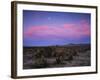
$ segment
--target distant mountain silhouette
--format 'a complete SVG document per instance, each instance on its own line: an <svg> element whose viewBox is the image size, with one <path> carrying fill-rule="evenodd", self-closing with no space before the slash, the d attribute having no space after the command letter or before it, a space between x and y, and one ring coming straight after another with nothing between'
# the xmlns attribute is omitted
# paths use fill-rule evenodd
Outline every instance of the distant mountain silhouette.
<svg viewBox="0 0 100 80"><path fill-rule="evenodd" d="M57 45L53 45L41 46L23 46L26 47L61 47L74 46L82 46L91 45L88 43L78 43L80 44L73 43L69 43L69 44Z"/></svg>

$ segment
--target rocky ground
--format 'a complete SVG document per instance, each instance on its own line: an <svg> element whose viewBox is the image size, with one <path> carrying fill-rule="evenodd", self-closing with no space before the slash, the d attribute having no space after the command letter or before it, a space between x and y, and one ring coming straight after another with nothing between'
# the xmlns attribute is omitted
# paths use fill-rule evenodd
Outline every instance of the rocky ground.
<svg viewBox="0 0 100 80"><path fill-rule="evenodd" d="M57 47L44 47L40 48L42 47L37 48L39 47L33 48L28 48L24 47L23 52L23 69L29 69L44 68L52 68L56 67L54 68L59 67L73 67L78 66L76 67L81 66L89 66L92 64L90 63L91 57L90 46L88 45L82 46L84 45L79 46L78 44L78 46L72 45L74 46L69 46L59 47L55 46Z"/></svg>

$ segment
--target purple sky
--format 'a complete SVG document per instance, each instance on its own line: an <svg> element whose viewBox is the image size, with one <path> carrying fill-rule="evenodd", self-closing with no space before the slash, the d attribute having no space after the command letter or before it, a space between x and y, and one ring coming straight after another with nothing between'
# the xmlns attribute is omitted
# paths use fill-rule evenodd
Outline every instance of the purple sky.
<svg viewBox="0 0 100 80"><path fill-rule="evenodd" d="M24 27L23 34L23 45L26 46L42 46L59 45L64 45L72 43L75 44L86 43L90 43L90 33L91 35L90 31L91 25L90 26L91 15L87 13L78 13L62 12L57 12L41 11L37 11L23 10L23 29Z"/></svg>

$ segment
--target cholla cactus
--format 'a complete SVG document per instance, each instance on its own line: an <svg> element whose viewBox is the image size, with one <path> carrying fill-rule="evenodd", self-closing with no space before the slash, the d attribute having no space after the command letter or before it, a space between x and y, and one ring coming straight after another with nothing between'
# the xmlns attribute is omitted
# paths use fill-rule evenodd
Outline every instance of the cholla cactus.
<svg viewBox="0 0 100 80"><path fill-rule="evenodd" d="M42 50L38 50L35 56L35 66L38 67L46 67L47 65L47 61L44 55L42 54L44 54Z"/></svg>

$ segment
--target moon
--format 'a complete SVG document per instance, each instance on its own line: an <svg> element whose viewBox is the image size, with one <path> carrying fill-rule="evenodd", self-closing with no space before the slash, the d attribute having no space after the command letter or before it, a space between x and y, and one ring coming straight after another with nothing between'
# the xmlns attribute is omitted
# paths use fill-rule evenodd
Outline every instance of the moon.
<svg viewBox="0 0 100 80"><path fill-rule="evenodd" d="M48 17L48 20L51 20L51 17Z"/></svg>

